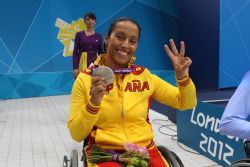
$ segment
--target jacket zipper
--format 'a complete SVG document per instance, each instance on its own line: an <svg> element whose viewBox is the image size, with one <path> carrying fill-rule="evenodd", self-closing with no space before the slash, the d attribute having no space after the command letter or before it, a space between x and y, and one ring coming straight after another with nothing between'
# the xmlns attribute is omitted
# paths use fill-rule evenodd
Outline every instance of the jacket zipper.
<svg viewBox="0 0 250 167"><path fill-rule="evenodd" d="M125 134L126 140L127 143L128 141L128 137L125 127L125 118L124 105L124 99L122 95L122 110L121 114L122 120L122 124L123 130Z"/></svg>
<svg viewBox="0 0 250 167"><path fill-rule="evenodd" d="M122 102L122 109L121 113L122 123L122 128L126 138L126 141L128 141L128 138L127 133L125 127L125 120L124 105L124 101L123 86L123 82L122 80L122 84L121 86L119 82L120 80L118 75L117 82L118 86L117 84L118 88L118 89L122 95L121 94Z"/></svg>

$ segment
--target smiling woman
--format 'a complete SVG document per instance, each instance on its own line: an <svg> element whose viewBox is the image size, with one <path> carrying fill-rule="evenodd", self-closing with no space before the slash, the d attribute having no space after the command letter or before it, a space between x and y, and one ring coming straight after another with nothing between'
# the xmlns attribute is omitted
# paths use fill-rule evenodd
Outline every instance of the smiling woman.
<svg viewBox="0 0 250 167"><path fill-rule="evenodd" d="M197 104L195 87L188 73L191 62L191 58L185 58L185 47L184 42L180 43L180 50L177 49L173 40L170 40L171 50L166 44L164 47L168 55L174 66L178 86L176 88L155 75L151 74L149 70L143 67L134 64L134 54L137 48L139 38L141 29L138 23L131 18L123 17L117 19L111 24L107 34L105 36L105 42L106 54L101 55L95 60L94 65L86 69L84 73L80 73L75 82L72 91L70 113L68 121L68 125L72 138L79 142L88 138L89 142L85 148L85 152L88 160L90 145L97 145L102 149L112 151L115 155L126 152L125 145L129 143L135 144L148 150L150 160L149 167L165 167L169 166L166 161L162 157L154 143L154 136L152 131L152 127L148 120L149 110L152 98L159 102L181 110L190 109ZM105 66L113 70L115 76L113 83L107 83L103 74L99 76L95 70L100 66ZM92 164L93 167L99 166L104 167L116 166L120 167L121 163L118 158L112 159L107 162L101 162L97 164Z"/></svg>
<svg viewBox="0 0 250 167"><path fill-rule="evenodd" d="M128 65L128 63L133 56L135 51L137 47L139 31L139 29L137 25L130 21L122 21L124 22L119 22L117 23L115 28L112 33L113 34L106 34L105 39L106 47L107 50L106 65L112 68L126 68Z"/></svg>

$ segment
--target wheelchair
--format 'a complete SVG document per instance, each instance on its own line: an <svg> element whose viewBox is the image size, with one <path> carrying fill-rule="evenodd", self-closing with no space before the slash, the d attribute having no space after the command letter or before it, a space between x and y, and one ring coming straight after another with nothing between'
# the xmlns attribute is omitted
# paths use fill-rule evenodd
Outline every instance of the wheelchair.
<svg viewBox="0 0 250 167"><path fill-rule="evenodd" d="M183 163L182 162L178 156L176 154L165 147L163 146L157 146L158 149L162 155L168 163L170 167L184 167ZM63 163L62 167L87 167L87 161L85 157L84 152L83 153L83 157L82 155L81 161L83 161L83 166L78 166L78 154L77 150L73 149L70 156L66 155L63 158ZM88 144L83 144L83 149L86 145ZM86 139L84 142L84 143L88 143Z"/></svg>
<svg viewBox="0 0 250 167"><path fill-rule="evenodd" d="M233 163L228 167L249 167L250 165L250 147L249 149L250 140L246 140L244 143L244 150L246 154L246 157L248 158L240 160Z"/></svg>

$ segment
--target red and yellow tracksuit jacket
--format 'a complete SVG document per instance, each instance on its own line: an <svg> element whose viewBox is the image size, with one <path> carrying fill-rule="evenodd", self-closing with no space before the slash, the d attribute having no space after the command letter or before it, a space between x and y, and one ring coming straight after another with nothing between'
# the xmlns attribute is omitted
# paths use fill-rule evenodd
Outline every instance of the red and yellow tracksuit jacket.
<svg viewBox="0 0 250 167"><path fill-rule="evenodd" d="M124 148L124 143L132 143L137 144L143 147L147 146L148 148L152 146L154 137L151 124L150 124L148 116L152 98L159 102L180 110L190 109L196 106L197 103L195 86L192 81L188 76L181 80L177 80L178 87L174 87L165 81L154 75L147 69L136 65L136 68L130 73L121 78L121 76L117 76L114 82L107 87L108 91L108 95L104 95L100 106L93 105L90 101L90 92L91 80L90 69L88 69L83 73L79 74L73 86L72 91L70 109L70 113L68 121L68 127L73 139L80 142L89 136L89 142L94 143L106 149L120 150ZM99 56L94 64L99 66L103 59L103 56Z"/></svg>

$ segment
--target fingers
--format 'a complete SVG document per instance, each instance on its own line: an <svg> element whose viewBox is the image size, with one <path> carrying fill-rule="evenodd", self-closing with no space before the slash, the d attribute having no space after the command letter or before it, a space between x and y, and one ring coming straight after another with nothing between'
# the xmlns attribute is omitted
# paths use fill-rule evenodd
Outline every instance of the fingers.
<svg viewBox="0 0 250 167"><path fill-rule="evenodd" d="M178 68L182 71L184 71L188 68L189 68L192 63L192 60L188 57L184 57L184 61L182 65L181 64L181 68Z"/></svg>
<svg viewBox="0 0 250 167"><path fill-rule="evenodd" d="M92 75L92 80L90 90L90 94L91 98L90 101L95 105L99 106L101 103L102 99L105 94L107 94L106 88L107 84L102 76L96 76Z"/></svg>
<svg viewBox="0 0 250 167"><path fill-rule="evenodd" d="M183 63L184 68L188 68L192 63L192 60L188 57L183 58L185 59L184 64Z"/></svg>
<svg viewBox="0 0 250 167"><path fill-rule="evenodd" d="M106 88L107 84L104 79L103 77L99 76L92 76L91 92L91 93L100 92L106 92Z"/></svg>
<svg viewBox="0 0 250 167"><path fill-rule="evenodd" d="M92 85L95 84L97 84L99 82L104 82L105 83L104 77L95 75L92 75Z"/></svg>
<svg viewBox="0 0 250 167"><path fill-rule="evenodd" d="M173 39L170 39L169 42L170 42L171 50L170 49L168 46L169 45L164 45L165 50L172 62L174 61L172 60L174 60L176 56L180 56L184 57L185 53L185 45L183 41L180 42L180 54L179 51L177 49Z"/></svg>
<svg viewBox="0 0 250 167"><path fill-rule="evenodd" d="M102 97L105 93L106 95L106 88L107 84L104 79L103 77L99 76L92 76L92 81L90 91L90 95L94 97Z"/></svg>
<svg viewBox="0 0 250 167"><path fill-rule="evenodd" d="M170 39L170 42L169 40L171 48L173 53L175 56L179 55L179 53L176 47L173 39Z"/></svg>
<svg viewBox="0 0 250 167"><path fill-rule="evenodd" d="M90 95L93 96L98 96L96 95L104 96L102 95L106 94L106 88L104 86L100 85L99 85L95 87L91 87Z"/></svg>
<svg viewBox="0 0 250 167"><path fill-rule="evenodd" d="M181 41L180 44L180 56L184 57L185 53L185 45L183 41Z"/></svg>
<svg viewBox="0 0 250 167"><path fill-rule="evenodd" d="M168 45L164 45L164 48L167 54L172 62L174 61L174 56L170 49L169 49Z"/></svg>
<svg viewBox="0 0 250 167"><path fill-rule="evenodd" d="M192 60L188 57L185 57L185 45L184 41L181 41L180 44L180 50L178 51L174 42L173 39L171 39L169 40L171 48L171 49L167 46L169 45L164 45L165 50L169 57L172 62L174 69L177 75L178 73L180 78L183 76L184 73L186 75L188 73L190 65L192 64Z"/></svg>

